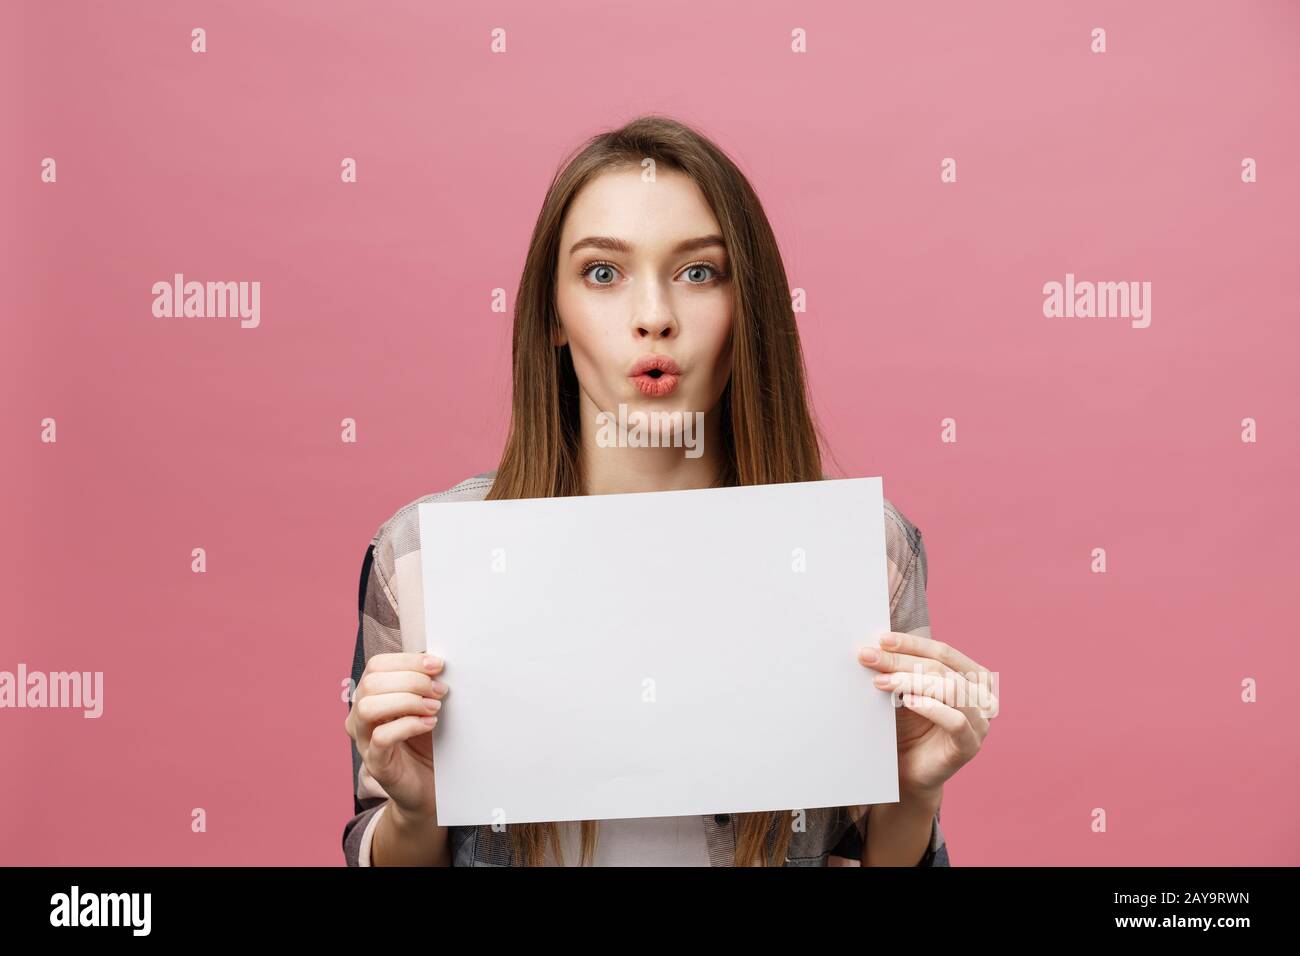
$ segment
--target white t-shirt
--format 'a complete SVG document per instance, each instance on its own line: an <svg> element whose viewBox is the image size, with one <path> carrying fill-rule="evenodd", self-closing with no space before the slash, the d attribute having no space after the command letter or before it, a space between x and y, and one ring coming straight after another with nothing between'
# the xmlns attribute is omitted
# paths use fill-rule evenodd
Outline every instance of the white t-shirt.
<svg viewBox="0 0 1300 956"><path fill-rule="evenodd" d="M594 866L710 866L703 817L697 815L687 816L599 820ZM578 866L581 861L580 823L574 821L558 822L565 866ZM548 850L546 866L557 866L553 848Z"/></svg>

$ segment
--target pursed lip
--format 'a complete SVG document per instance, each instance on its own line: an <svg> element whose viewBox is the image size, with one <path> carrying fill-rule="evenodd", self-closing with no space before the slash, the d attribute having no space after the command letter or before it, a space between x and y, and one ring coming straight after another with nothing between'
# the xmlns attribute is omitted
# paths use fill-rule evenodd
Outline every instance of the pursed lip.
<svg viewBox="0 0 1300 956"><path fill-rule="evenodd" d="M682 374L680 369L673 359L666 355L649 353L638 358L631 367L629 377L640 392L651 399L663 397L674 391Z"/></svg>
<svg viewBox="0 0 1300 956"><path fill-rule="evenodd" d="M637 359L633 364L629 372L629 376L634 377L656 370L664 374L680 375L681 371L679 367L669 356L660 354L646 354Z"/></svg>

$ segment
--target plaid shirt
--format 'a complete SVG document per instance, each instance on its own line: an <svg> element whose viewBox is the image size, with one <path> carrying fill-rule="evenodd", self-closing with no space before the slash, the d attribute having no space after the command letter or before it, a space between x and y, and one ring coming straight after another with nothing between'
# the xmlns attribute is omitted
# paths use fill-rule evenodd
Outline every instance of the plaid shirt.
<svg viewBox="0 0 1300 956"><path fill-rule="evenodd" d="M353 688L359 682L369 658L378 653L426 651L417 505L425 502L483 500L490 489L495 471L469 477L446 491L424 496L402 507L376 531L366 551L361 570L359 594L359 622L351 675ZM891 631L930 634L926 594L927 562L920 531L885 498L886 551L890 597ZM825 866L838 860L857 861L862 857L866 806L806 809L803 828L794 830L787 852L786 866ZM369 866L373 831L387 802L387 795L363 765L354 741L352 745L354 815L344 826L342 843L347 866ZM484 825L449 828L453 866L509 866L510 834ZM710 866L734 865L736 829L734 817L726 813L705 815L704 822ZM949 866L948 851L936 811L929 844L919 866ZM770 849L777 833L775 827L768 835Z"/></svg>

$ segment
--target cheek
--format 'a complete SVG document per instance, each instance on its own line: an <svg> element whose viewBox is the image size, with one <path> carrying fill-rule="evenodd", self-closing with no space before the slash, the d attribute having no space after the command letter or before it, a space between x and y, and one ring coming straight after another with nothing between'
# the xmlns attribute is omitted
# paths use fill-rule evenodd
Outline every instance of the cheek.
<svg viewBox="0 0 1300 956"><path fill-rule="evenodd" d="M610 378L612 369L616 371L619 359L611 335L611 325L600 316L581 309L564 310L561 302L561 312L575 369L579 379L589 385L597 380Z"/></svg>
<svg viewBox="0 0 1300 956"><path fill-rule="evenodd" d="M730 369L731 351L729 344L729 335L732 325L731 315L727 314L712 321L705 327L705 337L709 354L714 358L712 364L717 376L725 380Z"/></svg>

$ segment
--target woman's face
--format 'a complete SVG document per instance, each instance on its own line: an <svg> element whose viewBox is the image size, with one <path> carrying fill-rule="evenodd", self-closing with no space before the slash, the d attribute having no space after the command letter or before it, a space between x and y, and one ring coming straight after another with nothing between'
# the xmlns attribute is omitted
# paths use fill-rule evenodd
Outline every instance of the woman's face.
<svg viewBox="0 0 1300 956"><path fill-rule="evenodd" d="M562 329L556 345L568 343L582 394L585 419L599 410L617 414L620 402L633 411L708 413L715 408L730 375L729 335L733 316L733 292L729 263L717 221L694 180L677 170L659 169L653 182L643 182L640 167L628 167L601 174L587 183L573 199L562 230L556 277L556 305Z"/></svg>

